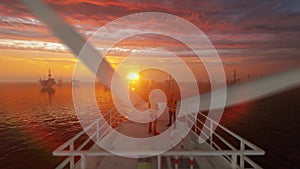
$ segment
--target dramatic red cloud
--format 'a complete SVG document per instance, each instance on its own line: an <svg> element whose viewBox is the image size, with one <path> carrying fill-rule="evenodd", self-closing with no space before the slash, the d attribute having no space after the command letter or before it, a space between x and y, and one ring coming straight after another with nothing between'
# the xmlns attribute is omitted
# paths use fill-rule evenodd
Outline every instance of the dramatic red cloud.
<svg viewBox="0 0 300 169"><path fill-rule="evenodd" d="M265 1L224 1L220 0L208 1L196 1L166 0L158 2L154 2L149 0L133 1L126 1L114 0L110 1L90 0L45 0L65 21L74 26L77 31L85 37L88 38L100 27L114 20L127 15L140 12L161 12L175 15L183 18L189 21L198 27L206 34L218 51L222 59L226 65L247 64L252 66L261 62L277 62L278 65L283 61L288 65L294 65L299 63L300 25L300 18L299 1L294 0L290 1L273 1L269 0ZM1 1L0 6L0 48L2 55L18 57L23 50L26 55L34 55L37 59L42 57L35 54L53 56L51 54L43 52L60 53L62 58L68 51L67 47L62 46L60 40L55 37L48 28L19 1ZM145 36L136 37L130 38L117 45L117 48L110 52L110 56L125 56L129 54L128 50L142 50L152 48L163 48L174 52L183 57L194 57L194 54L184 45L176 40L160 36ZM142 21L146 26L151 25L160 26L152 20ZM172 31L188 33L185 30L174 27ZM103 48L105 48L105 44L101 44ZM273 66L275 69L279 66ZM7 52L11 49L11 53ZM50 42L49 44L41 45Z"/></svg>

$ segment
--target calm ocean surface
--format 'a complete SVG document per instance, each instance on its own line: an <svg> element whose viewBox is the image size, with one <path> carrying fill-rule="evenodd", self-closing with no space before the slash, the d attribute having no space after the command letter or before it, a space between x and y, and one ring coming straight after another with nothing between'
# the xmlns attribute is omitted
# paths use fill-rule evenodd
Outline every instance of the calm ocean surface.
<svg viewBox="0 0 300 169"><path fill-rule="evenodd" d="M52 156L52 151L80 131L81 127L78 121L73 107L71 86L67 83L60 87L56 85L54 93L41 92L39 84L7 84L0 84L0 169L41 169L53 168L63 159ZM245 104L231 108L225 111L221 123L245 138L267 151L265 156L251 158L264 168L273 169L300 168L300 88L280 94L258 101ZM97 101L103 111L107 111L113 106L109 91L105 90L101 85L95 88L97 95ZM78 87L84 87L83 84Z"/></svg>

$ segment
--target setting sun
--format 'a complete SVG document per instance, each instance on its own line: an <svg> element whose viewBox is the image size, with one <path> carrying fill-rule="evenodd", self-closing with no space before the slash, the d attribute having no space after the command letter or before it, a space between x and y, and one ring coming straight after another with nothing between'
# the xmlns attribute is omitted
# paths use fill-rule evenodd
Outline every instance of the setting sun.
<svg viewBox="0 0 300 169"><path fill-rule="evenodd" d="M127 75L127 79L132 81L135 80L139 80L140 78L139 74L135 72L131 72Z"/></svg>

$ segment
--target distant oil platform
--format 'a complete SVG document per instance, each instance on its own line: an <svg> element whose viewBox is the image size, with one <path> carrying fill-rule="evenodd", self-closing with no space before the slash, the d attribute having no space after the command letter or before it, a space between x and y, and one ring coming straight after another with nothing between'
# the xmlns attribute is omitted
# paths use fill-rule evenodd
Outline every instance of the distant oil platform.
<svg viewBox="0 0 300 169"><path fill-rule="evenodd" d="M49 68L48 75L48 79L42 79L40 78L39 82L40 82L42 90L53 90L53 85L57 83L56 82L55 79L51 77L52 75L51 76L51 71Z"/></svg>
<svg viewBox="0 0 300 169"><path fill-rule="evenodd" d="M237 72L235 69L233 72L233 78L231 80L227 79L227 84L235 84L241 82L241 79L237 77Z"/></svg>
<svg viewBox="0 0 300 169"><path fill-rule="evenodd" d="M230 85L242 82L246 82L251 80L251 76L250 73L248 73L246 78L242 79L243 78L238 77L237 72L238 71L234 69L233 74L233 75L232 79L227 79L226 81L228 85Z"/></svg>

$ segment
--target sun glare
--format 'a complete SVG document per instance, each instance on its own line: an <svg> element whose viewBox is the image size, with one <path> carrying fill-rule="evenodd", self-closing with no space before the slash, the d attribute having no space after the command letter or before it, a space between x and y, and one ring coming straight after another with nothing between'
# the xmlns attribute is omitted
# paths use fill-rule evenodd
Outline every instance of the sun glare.
<svg viewBox="0 0 300 169"><path fill-rule="evenodd" d="M127 75L127 79L132 81L137 80L141 79L140 78L139 74L135 72L131 72Z"/></svg>

